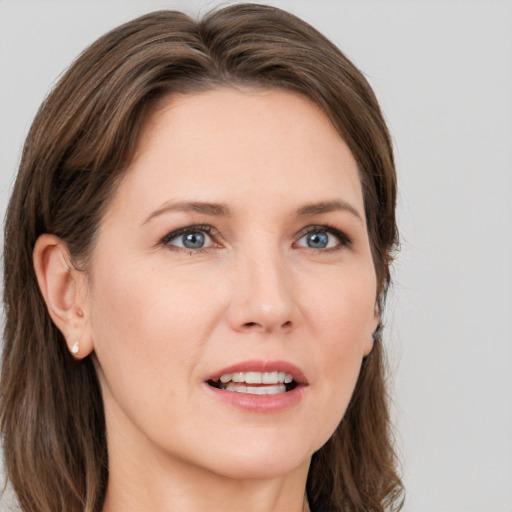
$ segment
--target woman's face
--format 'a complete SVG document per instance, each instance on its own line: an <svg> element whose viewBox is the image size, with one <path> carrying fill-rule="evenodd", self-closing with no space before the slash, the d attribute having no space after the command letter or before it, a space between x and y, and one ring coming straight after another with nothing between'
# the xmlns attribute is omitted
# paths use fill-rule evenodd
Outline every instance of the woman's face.
<svg viewBox="0 0 512 512"><path fill-rule="evenodd" d="M89 325L104 399L111 461L122 460L122 449L141 464L156 457L165 466L182 465L233 478L263 478L282 475L309 464L310 456L327 441L344 415L356 382L363 358L372 348L372 333L377 326L375 273L369 246L360 181L353 155L323 113L309 101L291 92L222 89L173 97L148 121L136 155L102 221L93 253L88 288Z"/></svg>

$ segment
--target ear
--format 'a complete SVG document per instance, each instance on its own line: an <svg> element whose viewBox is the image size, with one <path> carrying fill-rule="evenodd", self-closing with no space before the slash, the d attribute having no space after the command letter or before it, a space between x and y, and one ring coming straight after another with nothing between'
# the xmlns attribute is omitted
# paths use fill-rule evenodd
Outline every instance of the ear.
<svg viewBox="0 0 512 512"><path fill-rule="evenodd" d="M373 347L374 341L374 334L378 327L380 322L380 305L376 302L373 315L371 332L364 347L363 357L366 357L371 351Z"/></svg>
<svg viewBox="0 0 512 512"><path fill-rule="evenodd" d="M33 253L33 262L37 281L51 318L65 338L68 348L75 358L80 359L90 354L93 349L93 344L89 324L86 277L84 273L73 266L66 244L59 238L50 234L43 234L37 239Z"/></svg>

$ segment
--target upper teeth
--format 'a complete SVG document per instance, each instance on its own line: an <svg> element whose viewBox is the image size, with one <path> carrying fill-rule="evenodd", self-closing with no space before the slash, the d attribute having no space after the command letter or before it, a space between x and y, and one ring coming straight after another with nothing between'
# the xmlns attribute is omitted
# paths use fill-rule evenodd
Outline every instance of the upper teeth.
<svg viewBox="0 0 512 512"><path fill-rule="evenodd" d="M272 372L239 372L222 375L219 380L224 384L231 381L236 382L244 382L248 384L272 384L283 383L287 384L293 382L293 375L283 372L274 371Z"/></svg>

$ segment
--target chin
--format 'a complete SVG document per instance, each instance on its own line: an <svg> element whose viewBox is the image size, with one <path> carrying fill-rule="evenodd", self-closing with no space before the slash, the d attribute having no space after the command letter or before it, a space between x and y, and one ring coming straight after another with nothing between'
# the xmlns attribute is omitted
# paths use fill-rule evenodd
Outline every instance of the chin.
<svg viewBox="0 0 512 512"><path fill-rule="evenodd" d="M309 447L307 441L301 440L294 442L283 442L286 438L286 432L281 432L276 443L268 439L264 439L260 436L254 436L251 442L240 443L238 439L234 442L228 445L226 449L222 450L222 455L217 454L209 454L208 459L205 464L213 473L230 479L241 480L259 480L277 478L298 470L308 470L312 453L317 450ZM250 436L250 431L246 432L246 438Z"/></svg>
<svg viewBox="0 0 512 512"><path fill-rule="evenodd" d="M250 460L240 460L240 457L237 462L228 465L226 464L216 468L215 473L219 476L233 480L268 480L282 477L300 470L309 468L310 461L310 457L302 460L297 459L291 460L290 459L284 460L279 457L269 455L264 458L258 458Z"/></svg>

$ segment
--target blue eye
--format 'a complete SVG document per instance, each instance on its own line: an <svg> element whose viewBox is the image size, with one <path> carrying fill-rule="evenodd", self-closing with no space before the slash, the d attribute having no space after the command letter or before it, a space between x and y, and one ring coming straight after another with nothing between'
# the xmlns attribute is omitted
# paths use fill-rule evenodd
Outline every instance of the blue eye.
<svg viewBox="0 0 512 512"><path fill-rule="evenodd" d="M309 233L305 235L307 246L316 249L322 249L327 247L329 242L329 237L327 233L319 232Z"/></svg>
<svg viewBox="0 0 512 512"><path fill-rule="evenodd" d="M203 233L199 232L195 232L193 233L189 233L185 235L181 235L181 239L184 247L190 249L195 249L202 248L205 243L205 237Z"/></svg>
<svg viewBox="0 0 512 512"><path fill-rule="evenodd" d="M193 250L199 250L211 247L213 243L212 238L210 234L211 228L210 226L190 226L192 227L183 228L168 234L162 240L163 245L171 248Z"/></svg>
<svg viewBox="0 0 512 512"><path fill-rule="evenodd" d="M302 235L297 244L300 247L305 247L317 250L331 249L335 249L343 246L349 244L348 238L341 232L337 229L325 226L321 226L312 228L303 235Z"/></svg>

